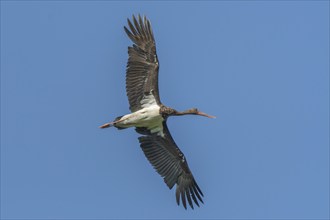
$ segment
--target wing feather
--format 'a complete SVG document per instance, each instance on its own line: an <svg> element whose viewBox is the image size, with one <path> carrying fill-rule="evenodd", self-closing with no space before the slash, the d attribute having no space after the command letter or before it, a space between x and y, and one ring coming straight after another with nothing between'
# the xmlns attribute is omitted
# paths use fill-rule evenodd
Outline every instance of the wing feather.
<svg viewBox="0 0 330 220"><path fill-rule="evenodd" d="M174 141L168 129L165 120L163 123L163 132L164 136L159 135L155 133L153 134L145 132L145 129L138 129L147 135L139 137L140 145L145 155L149 161L159 174L163 177L165 182L170 189L176 184L176 199L178 206L180 203L180 199L185 209L187 206L187 202L192 209L194 209L193 202L198 206L199 206L198 200L203 203L202 198L203 194L196 182L188 166L188 164L183 154Z"/></svg>
<svg viewBox="0 0 330 220"><path fill-rule="evenodd" d="M159 96L158 83L158 75L159 67L158 60L156 52L156 47L154 38L150 22L145 16L143 20L139 14L138 19L136 19L134 15L132 19L133 23L128 19L128 24L129 30L126 26L124 29L129 38L134 42L133 46L128 47L128 52L129 56L126 71L126 90L130 106L130 110L134 112L142 108L141 100L145 99L145 94L149 95L153 93L156 103L161 104Z"/></svg>

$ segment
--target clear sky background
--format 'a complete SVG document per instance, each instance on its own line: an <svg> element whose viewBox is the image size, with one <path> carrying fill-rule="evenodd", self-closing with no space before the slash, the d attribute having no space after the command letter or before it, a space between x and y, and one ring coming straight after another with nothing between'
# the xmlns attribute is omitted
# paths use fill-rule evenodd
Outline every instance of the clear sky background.
<svg viewBox="0 0 330 220"><path fill-rule="evenodd" d="M218 218L325 219L329 218L329 1L198 1L162 2L78 1L1 1L1 218L59 219L82 218L180 218L195 219ZM121 131L114 129L101 130L97 126L129 112L125 88L125 71L127 59L127 47L132 44L123 31L127 18L139 13L147 15L153 26L160 63L160 94L163 103L179 110L195 107L218 117L214 119L189 116L168 119L168 125L175 140L186 156L193 174L205 195L203 207L185 211L175 203L175 190L170 191L161 178L153 169L140 149L134 128Z"/></svg>

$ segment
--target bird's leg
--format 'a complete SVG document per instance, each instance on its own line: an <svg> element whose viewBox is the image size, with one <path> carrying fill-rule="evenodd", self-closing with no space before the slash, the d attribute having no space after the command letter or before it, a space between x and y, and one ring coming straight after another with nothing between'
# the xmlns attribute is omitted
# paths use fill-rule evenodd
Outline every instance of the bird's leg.
<svg viewBox="0 0 330 220"><path fill-rule="evenodd" d="M107 128L113 126L114 122L108 122L110 123L106 123L99 127L99 128L104 129L102 128Z"/></svg>
<svg viewBox="0 0 330 220"><path fill-rule="evenodd" d="M121 122L125 120L125 118L121 119L111 122L107 123L106 123L99 127L99 128L104 129L102 128L107 128L113 126L117 123Z"/></svg>

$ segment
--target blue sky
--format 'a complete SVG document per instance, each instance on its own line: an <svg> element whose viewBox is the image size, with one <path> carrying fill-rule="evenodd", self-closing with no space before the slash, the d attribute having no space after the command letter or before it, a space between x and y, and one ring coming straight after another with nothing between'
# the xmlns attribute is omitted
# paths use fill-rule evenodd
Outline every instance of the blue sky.
<svg viewBox="0 0 330 220"><path fill-rule="evenodd" d="M132 2L106 1L28 1L1 1L1 218L51 218L55 219L86 218L127 218L248 219L329 218L329 1L191 1ZM100 130L98 126L118 116L129 112L125 89L125 70L127 59L127 46L132 45L123 30L127 17L138 13L147 15L153 26L160 63L160 94L163 103L179 110L195 107L218 117L214 119L193 116L170 118L168 124L171 133L185 155L192 171L205 196L203 206L192 211L176 206L174 190L170 191L142 154L134 129L119 131L115 129Z"/></svg>

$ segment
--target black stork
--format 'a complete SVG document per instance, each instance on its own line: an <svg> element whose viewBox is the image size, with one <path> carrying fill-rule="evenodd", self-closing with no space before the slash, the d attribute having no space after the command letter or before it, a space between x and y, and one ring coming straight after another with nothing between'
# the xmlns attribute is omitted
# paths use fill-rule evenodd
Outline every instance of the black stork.
<svg viewBox="0 0 330 220"><path fill-rule="evenodd" d="M201 112L196 108L192 108L181 112L166 106L161 103L159 95L158 84L158 79L159 63L157 58L155 41L150 22L144 15L143 20L139 14L138 19L133 15L133 23L127 18L129 29L124 27L125 32L134 43L132 47L128 47L128 52L129 56L126 71L126 90L130 107L132 113L117 117L114 121L105 124L99 127L104 128L113 126L119 129L124 129L130 127L135 127L136 132L142 135L138 138L142 149L146 157L158 173L163 177L165 182L170 189L176 184L176 200L178 205L180 205L180 198L185 209L187 209L186 200L193 210L193 202L199 207L199 201L203 203L203 194L192 174L189 168L186 158L173 139L170 133L166 123L169 116L179 116L188 114L197 115L213 118L215 117Z"/></svg>

